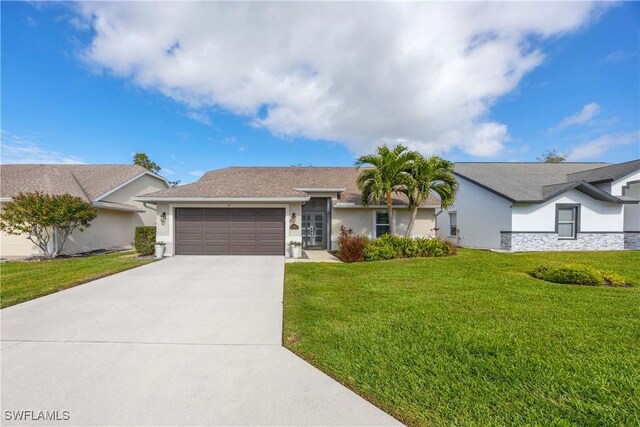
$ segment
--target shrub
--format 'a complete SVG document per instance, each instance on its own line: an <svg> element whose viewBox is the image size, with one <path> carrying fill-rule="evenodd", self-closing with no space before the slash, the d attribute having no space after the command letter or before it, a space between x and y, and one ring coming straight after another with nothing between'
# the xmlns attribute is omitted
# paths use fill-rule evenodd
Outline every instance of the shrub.
<svg viewBox="0 0 640 427"><path fill-rule="evenodd" d="M341 260L346 263L361 262L365 260L365 248L367 244L367 239L362 236L357 236L353 234L353 230L345 227L341 226L340 230L339 245L339 251L338 255Z"/></svg>
<svg viewBox="0 0 640 427"><path fill-rule="evenodd" d="M156 226L140 226L135 229L134 245L136 252L140 255L150 255L154 253L154 247L156 239Z"/></svg>
<svg viewBox="0 0 640 427"><path fill-rule="evenodd" d="M385 234L379 238L368 242L365 249L365 259L369 261L384 260L400 258L425 257L431 257L455 255L458 249L451 243L435 238L414 238Z"/></svg>
<svg viewBox="0 0 640 427"><path fill-rule="evenodd" d="M545 265L540 265L529 274L533 277L550 282L566 284L571 284L589 286L612 286L616 287L628 285L622 277L615 274L595 269L591 267L582 265L561 265L557 266Z"/></svg>

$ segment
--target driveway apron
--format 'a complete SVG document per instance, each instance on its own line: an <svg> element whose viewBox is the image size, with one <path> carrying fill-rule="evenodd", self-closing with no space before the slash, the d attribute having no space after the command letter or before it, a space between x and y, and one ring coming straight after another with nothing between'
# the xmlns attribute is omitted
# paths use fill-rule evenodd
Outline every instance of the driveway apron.
<svg viewBox="0 0 640 427"><path fill-rule="evenodd" d="M395 425L396 420L282 347L282 311L284 259L279 256L177 256L1 310L2 425ZM57 421L35 420L40 416L62 418Z"/></svg>

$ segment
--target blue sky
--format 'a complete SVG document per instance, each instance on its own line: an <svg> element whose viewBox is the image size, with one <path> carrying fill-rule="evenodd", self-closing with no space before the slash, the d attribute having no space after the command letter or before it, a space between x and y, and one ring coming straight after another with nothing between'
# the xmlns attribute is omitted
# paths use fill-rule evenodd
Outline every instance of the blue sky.
<svg viewBox="0 0 640 427"><path fill-rule="evenodd" d="M638 139L640 127L640 25L640 2L627 2L603 9L577 11L571 19L551 25L541 11L540 22L529 23L518 10L504 13L508 25L479 33L486 41L472 33L456 43L481 43L481 48L461 54L453 43L446 49L430 49L430 40L451 35L434 23L434 33L409 33L396 36L405 42L381 46L374 59L368 45L379 46L398 22L416 14L380 12L380 17L391 15L389 26L369 27L358 19L358 11L344 10L354 15L348 36L334 35L330 9L320 9L318 23L327 14L326 40L307 30L306 16L294 6L282 11L284 22L299 21L301 30L291 33L306 43L302 48L269 25L255 24L256 37L248 41L241 32L248 21L235 22L228 29L210 30L208 25L185 28L177 23L156 26L132 6L84 6L2 2L2 162L54 162L129 163L133 152L144 152L161 165L168 178L191 182L203 171L231 165L352 165L355 157L380 143L402 141L426 153L435 152L456 161L533 161L546 148L569 152L574 160L620 162L640 157ZM469 13L460 6L450 13L464 27ZM223 5L200 4L215 18L224 14ZM487 23L495 21L496 10L486 10ZM145 34L144 42L131 41L132 34ZM202 17L202 10L188 10L184 11ZM280 43L255 44L272 38ZM145 52L165 49L156 57ZM101 22L109 22L113 31L107 31ZM201 56L205 46L212 56ZM424 16L439 15L428 9ZM413 21L400 27L412 29Z"/></svg>

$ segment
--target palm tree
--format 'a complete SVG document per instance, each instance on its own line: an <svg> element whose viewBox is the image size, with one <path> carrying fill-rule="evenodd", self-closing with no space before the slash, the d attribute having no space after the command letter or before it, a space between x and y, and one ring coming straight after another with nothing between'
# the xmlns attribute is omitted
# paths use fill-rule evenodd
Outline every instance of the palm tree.
<svg viewBox="0 0 640 427"><path fill-rule="evenodd" d="M356 161L355 165L359 168L365 165L369 165L373 167L362 170L357 179L357 184L362 194L362 205L367 207L370 203L377 204L385 200L388 214L390 234L395 234L392 205L392 194L401 192L411 181L411 174L412 164L419 154L408 150L404 145L397 145L392 148L385 145L378 147L375 154L361 156Z"/></svg>
<svg viewBox="0 0 640 427"><path fill-rule="evenodd" d="M419 207L429 196L432 192L438 195L441 201L441 207L445 209L453 206L458 189L458 183L454 175L454 163L437 156L424 157L419 155L412 163L410 182L404 187L402 192L409 198L409 207L412 211L409 223L406 231L405 236L410 236L412 231Z"/></svg>

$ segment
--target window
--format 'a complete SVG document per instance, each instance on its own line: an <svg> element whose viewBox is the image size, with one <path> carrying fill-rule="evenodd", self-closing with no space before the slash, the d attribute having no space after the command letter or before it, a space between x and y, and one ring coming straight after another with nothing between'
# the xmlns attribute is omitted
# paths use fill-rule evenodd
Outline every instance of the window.
<svg viewBox="0 0 640 427"><path fill-rule="evenodd" d="M579 212L579 205L560 205L556 205L556 232L558 233L558 237L562 239L575 239L577 236Z"/></svg>
<svg viewBox="0 0 640 427"><path fill-rule="evenodd" d="M449 235L452 236L456 236L457 234L457 212L450 212L449 215L449 228L450 226Z"/></svg>
<svg viewBox="0 0 640 427"><path fill-rule="evenodd" d="M376 211L375 218L375 236L378 237L382 236L384 234L388 234L390 231L389 219L388 212L384 211Z"/></svg>

